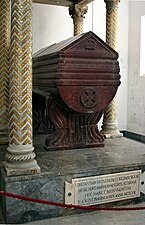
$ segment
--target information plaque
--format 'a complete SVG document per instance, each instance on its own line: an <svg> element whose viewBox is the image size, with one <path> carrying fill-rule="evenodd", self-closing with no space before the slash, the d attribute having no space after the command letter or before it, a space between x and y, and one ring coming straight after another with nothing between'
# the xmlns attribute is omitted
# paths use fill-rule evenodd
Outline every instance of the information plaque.
<svg viewBox="0 0 145 225"><path fill-rule="evenodd" d="M82 205L95 205L105 203L118 201L128 199L135 198L140 196L140 186L141 170L137 170L133 171L116 173L98 176L93 176L89 177L72 179L72 183L70 183L66 181L65 184L65 203L69 204Z"/></svg>

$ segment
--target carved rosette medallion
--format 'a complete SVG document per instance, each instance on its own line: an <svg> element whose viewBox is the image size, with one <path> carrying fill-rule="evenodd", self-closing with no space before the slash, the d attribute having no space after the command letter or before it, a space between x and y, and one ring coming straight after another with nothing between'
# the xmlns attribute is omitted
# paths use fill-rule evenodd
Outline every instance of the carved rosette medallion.
<svg viewBox="0 0 145 225"><path fill-rule="evenodd" d="M94 88L86 88L88 89L84 89L84 91L82 93L80 98L82 105L86 107L87 108L92 108L96 106L98 102L98 99L96 91Z"/></svg>

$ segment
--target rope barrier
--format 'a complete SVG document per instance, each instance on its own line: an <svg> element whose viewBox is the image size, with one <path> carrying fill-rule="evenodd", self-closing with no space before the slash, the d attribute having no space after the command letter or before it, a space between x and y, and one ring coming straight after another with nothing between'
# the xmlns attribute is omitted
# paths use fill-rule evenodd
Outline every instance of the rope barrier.
<svg viewBox="0 0 145 225"><path fill-rule="evenodd" d="M0 195L1 195L14 198L26 201L34 202L44 204L57 206L69 208L80 209L87 210L91 210L95 211L93 210L100 211L98 210L109 211L125 211L140 210L144 210L145 208L145 206L131 207L106 207L90 206L85 206L70 204L66 204L44 200L33 198L28 197L20 195L7 192L0 190Z"/></svg>

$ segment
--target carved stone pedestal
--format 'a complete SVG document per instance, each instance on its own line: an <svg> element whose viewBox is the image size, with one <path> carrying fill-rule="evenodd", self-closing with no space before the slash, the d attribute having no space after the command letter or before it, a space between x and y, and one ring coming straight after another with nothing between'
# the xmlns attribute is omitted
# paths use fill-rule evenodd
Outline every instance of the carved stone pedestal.
<svg viewBox="0 0 145 225"><path fill-rule="evenodd" d="M101 117L102 113L102 111L89 114L77 113L74 112L64 108L60 107L59 105L53 97L50 97L48 101L48 105L47 106L49 117L52 122L54 126L54 131L49 134L46 140L45 145L45 149L50 150L69 149L82 148L93 147L104 146L103 140L104 141L103 135L99 132L97 125L97 124Z"/></svg>
<svg viewBox="0 0 145 225"><path fill-rule="evenodd" d="M0 188L4 191L25 196L27 197L56 202L64 204L65 202L65 196L67 193L65 187L65 183L67 182L71 184L74 179L79 179L79 183L83 185L82 179L94 179L95 176L98 176L98 184L94 182L91 186L86 183L85 186L80 186L80 194L82 194L82 199L89 200L92 198L98 199L97 206L103 206L107 207L112 206L121 206L128 204L132 205L136 203L144 204L145 200L145 196L141 193L139 197L134 197L130 190L137 186L139 188L134 190L141 192L141 187L137 185L137 180L133 174L136 174L136 170L140 170L143 174L145 170L144 148L144 144L125 138L109 139L104 140L106 143L104 148L85 148L82 152L82 149L76 149L69 151L57 151L57 155L55 151L44 151L43 147L45 135L34 136L34 144L37 155L37 161L41 168L41 174L11 176L7 176L4 170L1 171ZM80 210L72 208L59 207L54 205L40 204L33 202L24 201L19 199L2 196L2 210L6 223L11 224L29 223L32 221L36 221L49 218L87 212L85 210ZM105 190L109 193L107 195L110 199L112 195L116 201L105 203L100 201L104 195ZM119 195L128 192L132 198L123 199L117 199L117 195ZM107 180L99 177L103 175L108 176L115 176L114 179L107 177ZM130 172L132 176L123 176L119 173L125 173ZM140 181L142 188L145 186L142 179Z"/></svg>

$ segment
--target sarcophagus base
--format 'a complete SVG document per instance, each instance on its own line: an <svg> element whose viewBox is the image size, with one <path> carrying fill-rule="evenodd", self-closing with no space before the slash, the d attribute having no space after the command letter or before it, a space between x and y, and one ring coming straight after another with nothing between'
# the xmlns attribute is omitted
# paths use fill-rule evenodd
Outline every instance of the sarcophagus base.
<svg viewBox="0 0 145 225"><path fill-rule="evenodd" d="M97 124L100 119L102 115L102 111L89 114L82 114L69 111L68 111L60 106L59 105L55 99L51 96L48 101L47 108L49 117L54 126L54 127L53 131L49 134L45 142L45 149L48 150L56 150L73 149L77 148L98 147L103 147L104 145L104 140L103 136L99 131L97 125Z"/></svg>

